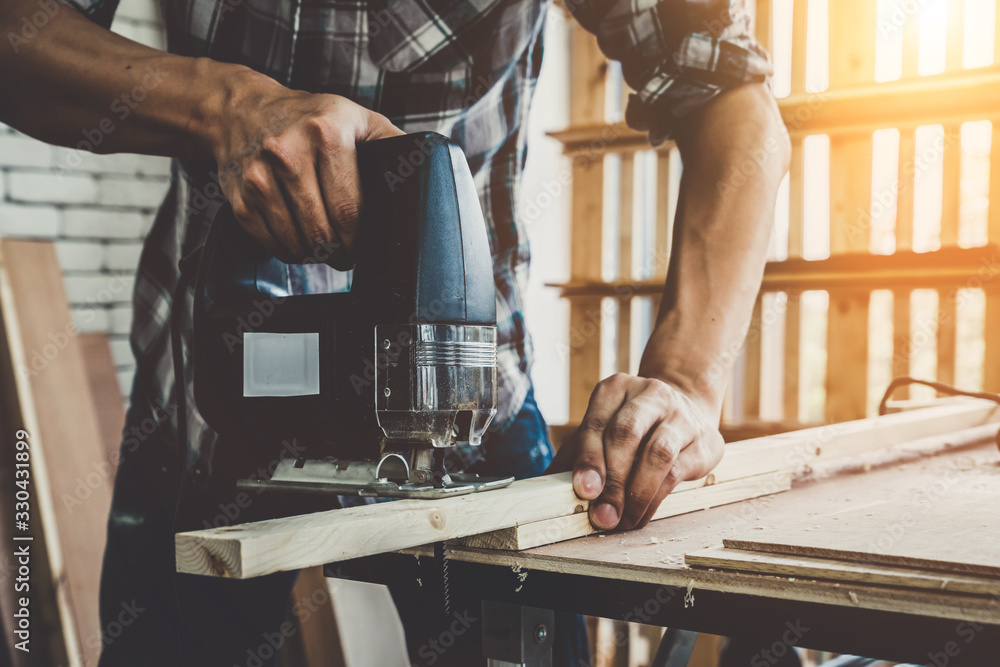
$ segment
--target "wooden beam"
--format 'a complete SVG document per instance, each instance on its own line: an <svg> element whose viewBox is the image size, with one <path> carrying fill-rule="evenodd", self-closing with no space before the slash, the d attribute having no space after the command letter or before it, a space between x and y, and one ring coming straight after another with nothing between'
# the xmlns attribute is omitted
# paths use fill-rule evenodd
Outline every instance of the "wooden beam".
<svg viewBox="0 0 1000 667"><path fill-rule="evenodd" d="M0 243L0 302L8 345L16 368L12 378L4 378L5 385L17 393L24 428L29 432L33 497L43 525L31 526L30 533L44 534L69 665L96 664L101 642L98 610L100 573L104 550L107 518L110 509L112 468L95 410L78 333L72 321L60 267L52 243L3 239Z"/></svg>
<svg viewBox="0 0 1000 667"><path fill-rule="evenodd" d="M954 288L979 286L977 274L983 273L985 278L996 279L1000 258L1000 245L992 243L986 246L970 248L950 248L928 253L900 252L890 255L875 255L864 252L843 253L823 260L806 260L799 258L770 262L766 265L761 290L765 292L792 290L800 291L830 289ZM561 295L568 298L585 297L617 296L624 290L636 296L658 296L663 290L662 280L645 280L603 282L592 280L572 280L568 283L548 284L561 290Z"/></svg>
<svg viewBox="0 0 1000 667"><path fill-rule="evenodd" d="M819 134L848 134L888 127L911 128L927 124L954 123L997 118L1000 108L1000 65L963 71L867 85L857 85L815 93L794 93L778 101L778 107L793 138ZM648 133L630 129L624 123L610 124L580 122L567 129L548 133L562 143L566 153L649 149ZM658 149L667 150L671 144Z"/></svg>
<svg viewBox="0 0 1000 667"><path fill-rule="evenodd" d="M448 540L584 512L588 504L575 496L569 473L518 481L508 488L436 501L406 500L178 534L175 541L178 572L237 578L245 578L414 547L437 541ZM948 405L761 438L728 445L722 462L707 478L683 484L680 493L696 488L703 494L715 493L710 486L754 476L769 474L776 485L789 474L803 473L828 462L836 462L856 454L882 450L920 439L1000 421L1000 406L985 400L971 400L962 404Z"/></svg>
<svg viewBox="0 0 1000 667"><path fill-rule="evenodd" d="M482 532L574 513L587 506L573 492L570 473L517 481L507 488L435 501L410 500L348 508L221 528L182 533L176 535L176 559L179 572L241 579L409 548L432 542L458 538Z"/></svg>
<svg viewBox="0 0 1000 667"><path fill-rule="evenodd" d="M1000 579L982 576L968 575L905 567L895 567L868 563L860 564L856 561L778 554L721 547L714 547L685 555L685 562L692 567L751 572L803 579L815 579L916 588L974 594L1000 596Z"/></svg>
<svg viewBox="0 0 1000 667"><path fill-rule="evenodd" d="M654 514L652 521L727 504L761 497L788 490L791 486L791 475L782 475L765 474L697 488L689 488L669 494ZM513 527L463 538L459 543L464 546L490 549L523 550L601 532L590 524L588 512L575 514Z"/></svg>

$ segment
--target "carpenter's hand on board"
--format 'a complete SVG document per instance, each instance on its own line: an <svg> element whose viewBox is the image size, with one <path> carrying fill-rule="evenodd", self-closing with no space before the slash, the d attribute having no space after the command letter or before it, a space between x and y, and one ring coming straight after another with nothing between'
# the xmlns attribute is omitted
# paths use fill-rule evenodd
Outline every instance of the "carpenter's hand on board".
<svg viewBox="0 0 1000 667"><path fill-rule="evenodd" d="M701 478L710 472L722 458L724 443L712 417L714 410L665 381L619 373L600 382L594 390L581 425L559 450L548 472L573 471L574 490L582 498L591 500L590 521L600 530L629 529L646 525L662 501L680 482Z"/></svg>

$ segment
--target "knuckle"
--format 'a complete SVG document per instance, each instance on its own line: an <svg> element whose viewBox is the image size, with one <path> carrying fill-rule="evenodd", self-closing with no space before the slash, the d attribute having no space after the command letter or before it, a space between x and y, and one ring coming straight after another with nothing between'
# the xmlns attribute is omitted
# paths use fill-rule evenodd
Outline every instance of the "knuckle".
<svg viewBox="0 0 1000 667"><path fill-rule="evenodd" d="M664 478L664 483L671 489L675 487L683 481L683 476L677 466L672 466Z"/></svg>
<svg viewBox="0 0 1000 667"><path fill-rule="evenodd" d="M647 446L647 456L651 462L661 467L668 467L673 465L676 457L674 449L667 438L658 437L651 439Z"/></svg>
<svg viewBox="0 0 1000 667"><path fill-rule="evenodd" d="M629 442L640 439L643 434L640 426L634 415L628 415L616 419L613 425L609 428L608 433L610 440L617 443Z"/></svg>
<svg viewBox="0 0 1000 667"><path fill-rule="evenodd" d="M616 472L609 470L606 474L603 493L603 497L607 499L615 499L619 500L624 498L625 484L625 478Z"/></svg>
<svg viewBox="0 0 1000 667"><path fill-rule="evenodd" d="M655 378L648 380L647 385L646 392L663 402L671 401L674 397L675 390L667 383Z"/></svg>
<svg viewBox="0 0 1000 667"><path fill-rule="evenodd" d="M262 166L258 164L254 164L245 170L243 181L243 189L247 196L258 198L265 198L269 192L267 176Z"/></svg>
<svg viewBox="0 0 1000 667"><path fill-rule="evenodd" d="M332 216L334 220L343 231L352 231L357 225L358 218L360 213L360 207L358 201L346 201L335 204L332 208Z"/></svg>
<svg viewBox="0 0 1000 667"><path fill-rule="evenodd" d="M594 416L588 416L584 418L580 428L599 434L604 432L607 427L607 420Z"/></svg>

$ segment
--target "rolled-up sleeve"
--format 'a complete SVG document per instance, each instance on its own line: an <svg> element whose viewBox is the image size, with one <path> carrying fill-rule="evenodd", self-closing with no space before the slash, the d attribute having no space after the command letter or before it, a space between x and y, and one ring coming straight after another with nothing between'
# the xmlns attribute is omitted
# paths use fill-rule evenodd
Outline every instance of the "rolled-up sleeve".
<svg viewBox="0 0 1000 667"><path fill-rule="evenodd" d="M566 0L566 4L583 27L597 36L600 47L607 57L621 62L625 81L635 92L629 97L625 121L633 128L649 132L651 142L655 145L672 138L679 121L697 112L713 99L727 90L749 83L769 81L773 71L768 55L753 37L753 0Z"/></svg>
<svg viewBox="0 0 1000 667"><path fill-rule="evenodd" d="M86 17L105 28L110 28L112 22L120 0L58 0L59 2L72 8L78 11Z"/></svg>

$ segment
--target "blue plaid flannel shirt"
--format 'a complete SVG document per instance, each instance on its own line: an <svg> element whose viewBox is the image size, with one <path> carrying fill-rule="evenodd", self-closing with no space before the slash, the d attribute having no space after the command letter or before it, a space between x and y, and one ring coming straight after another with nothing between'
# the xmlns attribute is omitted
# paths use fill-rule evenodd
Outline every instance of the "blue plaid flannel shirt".
<svg viewBox="0 0 1000 667"><path fill-rule="evenodd" d="M433 130L450 137L465 149L479 193L488 229L496 287L499 339L500 406L495 424L501 428L512 420L530 387L532 348L524 317L523 296L530 259L526 232L516 213L517 190L526 155L524 127L542 58L542 33L548 10L548 0L160 0L170 52L243 64L296 89L341 95L379 112L405 131ZM587 30L595 33L606 56L621 61L626 82L633 89L625 119L636 129L647 130L654 145L670 138L677 120L694 113L722 91L750 82L766 81L772 72L768 57L752 38L752 0L565 0L565 6ZM173 390L169 314L178 277L178 259L200 244L220 200L215 164L174 160L170 189L146 240L136 279L131 344L138 363L135 393L171 414ZM188 387L191 444L195 454L213 450L214 435L197 413ZM110 25L119 0L64 0L101 25ZM302 285L329 280L325 267L303 267Z"/></svg>

